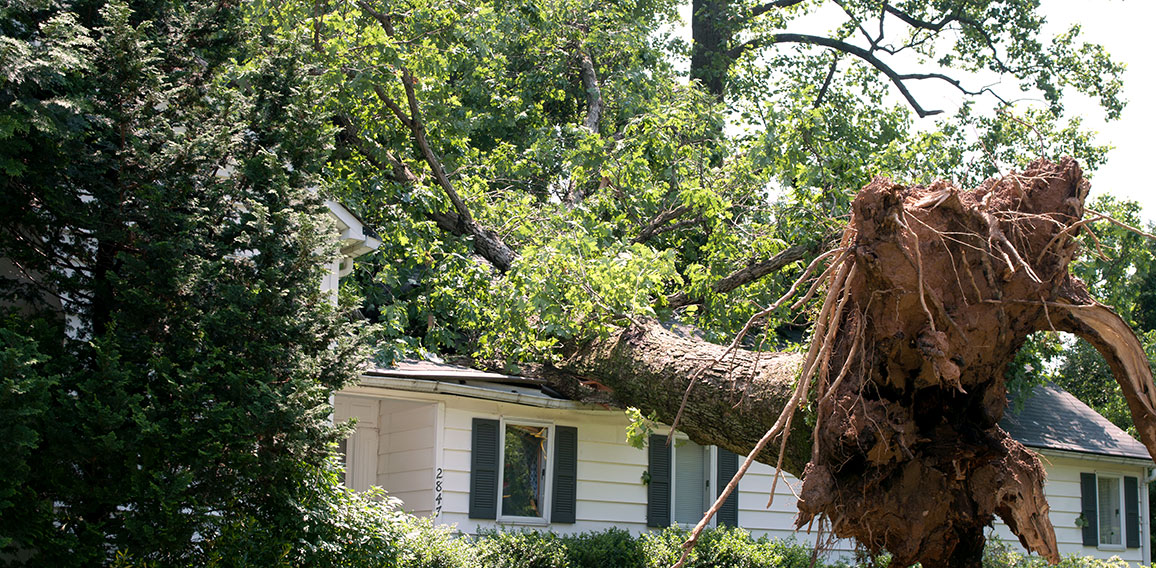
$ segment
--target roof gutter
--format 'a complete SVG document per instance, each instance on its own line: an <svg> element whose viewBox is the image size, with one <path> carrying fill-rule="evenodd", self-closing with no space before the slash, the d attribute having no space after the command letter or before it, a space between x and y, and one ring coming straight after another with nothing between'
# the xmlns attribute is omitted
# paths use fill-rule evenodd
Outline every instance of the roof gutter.
<svg viewBox="0 0 1156 568"><path fill-rule="evenodd" d="M1057 449L1045 447L1033 446L1027 446L1031 449L1041 454L1054 455L1058 457L1098 461L1108 463L1146 467L1150 468L1154 466L1153 460L1149 458L1140 458L1124 456L1100 454Z"/></svg>
<svg viewBox="0 0 1156 568"><path fill-rule="evenodd" d="M359 386L383 388L413 392L436 394L444 394L544 408L578 410L591 409L590 405L568 400L563 400L489 388L436 381L362 374Z"/></svg>

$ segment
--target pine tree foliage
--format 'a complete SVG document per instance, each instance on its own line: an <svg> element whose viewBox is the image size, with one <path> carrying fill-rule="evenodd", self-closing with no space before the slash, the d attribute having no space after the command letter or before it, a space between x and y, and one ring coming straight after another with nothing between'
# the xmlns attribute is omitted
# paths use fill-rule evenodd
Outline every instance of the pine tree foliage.
<svg viewBox="0 0 1156 568"><path fill-rule="evenodd" d="M330 145L330 126L310 108L321 92L300 63L300 40L256 23L252 7L229 2L63 2L33 0L8 3L0 10L0 255L0 322L0 453L0 560L25 559L38 565L83 566L102 564L118 554L155 565L190 565L230 556L254 565L273 565L302 539L311 480L322 470L337 433L329 423L328 395L351 378L360 334L319 289L324 263L337 251L316 184Z"/></svg>

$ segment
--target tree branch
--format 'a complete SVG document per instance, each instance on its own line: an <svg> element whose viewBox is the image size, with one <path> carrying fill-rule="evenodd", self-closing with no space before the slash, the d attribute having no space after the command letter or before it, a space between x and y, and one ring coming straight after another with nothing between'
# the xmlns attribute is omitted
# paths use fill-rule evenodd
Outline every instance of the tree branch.
<svg viewBox="0 0 1156 568"><path fill-rule="evenodd" d="M956 21L960 21L960 17L955 14L949 14L938 22L931 22L919 19L890 5L889 3L885 3L882 8L885 12L895 16L909 25L917 28L936 32L940 31L949 24Z"/></svg>
<svg viewBox="0 0 1156 568"><path fill-rule="evenodd" d="M362 0L357 1L359 7L380 23L387 34L390 38L396 34L392 23L393 15L384 13L377 10L372 7L366 2Z"/></svg>
<svg viewBox="0 0 1156 568"><path fill-rule="evenodd" d="M347 116L337 116L337 122L342 126L344 137L350 141L352 149L362 156L370 165L384 172L389 171L393 180L400 184L410 186L420 183L420 179L412 171L408 166L389 151L362 137L353 123ZM470 234L467 230L462 218L457 213L433 210L425 212L426 217L437 225L443 231L458 236L466 236Z"/></svg>
<svg viewBox="0 0 1156 568"><path fill-rule="evenodd" d="M908 103L921 118L943 113L942 110L925 110L912 94L904 83L904 76L898 73L869 50L843 41L827 37L793 33L780 33L770 37L766 43L774 44L783 43L796 43L822 46L855 56L868 63L886 75L897 88ZM731 49L727 55L736 59L745 50L757 47L764 41L757 37Z"/></svg>
<svg viewBox="0 0 1156 568"><path fill-rule="evenodd" d="M631 242L634 243L644 243L660 232L666 232L658 230L665 224L691 211L691 207L684 205L681 205L667 210L660 214L647 224Z"/></svg>
<svg viewBox="0 0 1156 568"><path fill-rule="evenodd" d="M591 57L585 49L580 52L580 71L583 87L586 93L587 107L587 115L583 125L593 133L599 133L599 124L604 104L595 68Z"/></svg>
<svg viewBox="0 0 1156 568"><path fill-rule="evenodd" d="M778 0L766 3L751 9L748 17L751 18L757 17L773 9L790 7L801 3L805 0Z"/></svg>
<svg viewBox="0 0 1156 568"><path fill-rule="evenodd" d="M450 200L456 214L433 213L429 214L441 228L457 235L472 237L473 249L501 272L508 271L517 255L494 231L478 224L450 180L440 158L429 144L416 95L416 79L408 67L400 66L402 84L405 92L408 113L378 84L373 84L373 90L376 95L403 125L407 127L423 158L432 172L438 184ZM395 33L392 23L393 16L375 10L364 1L359 0L358 5L381 24L389 36L393 37ZM396 179L398 160L390 160Z"/></svg>
<svg viewBox="0 0 1156 568"><path fill-rule="evenodd" d="M894 7L888 3L884 3L883 8L885 13L893 15L914 28L938 32L951 23L956 22L970 27L982 37L992 53L992 58L1003 72L1011 72L1010 68L1000 58L995 44L990 35L980 23L974 19L965 17L960 14L949 14L937 22L931 22L920 19Z"/></svg>
<svg viewBox="0 0 1156 568"><path fill-rule="evenodd" d="M825 236L821 241L815 243L794 245L784 250L767 260L744 267L735 271L711 285L712 292L716 294L723 294L756 281L767 275L775 272L794 262L798 261L826 246L838 239L840 235L836 233ZM668 305L675 309L689 305L703 303L703 298L691 296L685 292L678 292L667 296L666 300Z"/></svg>
<svg viewBox="0 0 1156 568"><path fill-rule="evenodd" d="M587 112L583 125L593 133L598 134L600 130L599 125L604 107L604 103L594 63L588 51L580 47L576 47L579 52L579 65L581 81L586 94ZM569 205L575 204L584 197L577 181L571 179L561 198L563 202Z"/></svg>
<svg viewBox="0 0 1156 568"><path fill-rule="evenodd" d="M813 108L818 108L821 104L823 99L828 91L836 72L839 59L840 58L836 55L833 59L827 75L813 103Z"/></svg>

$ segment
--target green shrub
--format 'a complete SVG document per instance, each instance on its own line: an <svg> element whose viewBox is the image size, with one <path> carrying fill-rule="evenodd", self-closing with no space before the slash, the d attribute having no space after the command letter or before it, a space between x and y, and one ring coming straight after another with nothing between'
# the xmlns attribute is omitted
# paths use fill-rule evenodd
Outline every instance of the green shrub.
<svg viewBox="0 0 1156 568"><path fill-rule="evenodd" d="M561 537L571 568L602 568L619 567L628 568L643 567L645 560L644 552L640 540L633 537L628 531L618 528L612 528L599 532L589 532Z"/></svg>
<svg viewBox="0 0 1156 568"><path fill-rule="evenodd" d="M1030 556L1012 549L1007 543L993 537L989 539L985 548L983 562L983 568L1043 568L1050 566L1043 558L1034 555ZM1057 567L1062 568L1128 568L1130 564L1116 557L1105 560L1075 555L1068 555L1063 557Z"/></svg>
<svg viewBox="0 0 1156 568"><path fill-rule="evenodd" d="M479 568L475 552L476 543L458 533L452 528L442 525L434 525L431 519L423 517L409 519L403 529L398 562L399 568Z"/></svg>
<svg viewBox="0 0 1156 568"><path fill-rule="evenodd" d="M484 532L479 535L477 542L477 556L484 568L571 568L566 554L564 541L552 532L519 531L517 532Z"/></svg>
<svg viewBox="0 0 1156 568"><path fill-rule="evenodd" d="M717 528L704 531L688 558L686 566L690 568L806 568L810 566L811 552L809 548L791 541L768 540L765 536L754 540L748 531L738 528ZM646 568L667 568L678 560L682 551L682 544L690 533L677 527L670 527L659 533L645 533L639 539L642 543ZM820 568L824 565L818 562L815 568Z"/></svg>

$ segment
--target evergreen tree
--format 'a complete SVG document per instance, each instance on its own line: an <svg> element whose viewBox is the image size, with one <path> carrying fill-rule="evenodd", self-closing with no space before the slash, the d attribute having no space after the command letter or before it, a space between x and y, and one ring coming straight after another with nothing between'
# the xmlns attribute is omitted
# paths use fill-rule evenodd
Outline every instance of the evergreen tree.
<svg viewBox="0 0 1156 568"><path fill-rule="evenodd" d="M322 266L335 252L316 185L327 150L328 125L308 109L319 94L300 62L299 41L253 23L254 6L225 2L158 0L127 2L30 0L5 3L0 15L0 357L0 561L62 566L88 566L111 562L119 555L154 566L222 562L270 566L302 546L312 492L337 433L329 424L328 394L352 377L359 336L319 289Z"/></svg>

